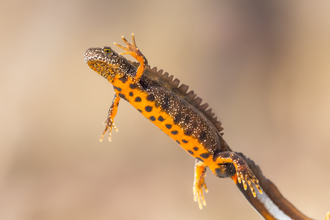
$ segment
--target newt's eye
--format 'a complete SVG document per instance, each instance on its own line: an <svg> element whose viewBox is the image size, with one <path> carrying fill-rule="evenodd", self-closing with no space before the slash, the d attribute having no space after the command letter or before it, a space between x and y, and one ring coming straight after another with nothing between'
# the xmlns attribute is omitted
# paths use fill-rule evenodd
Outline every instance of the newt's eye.
<svg viewBox="0 0 330 220"><path fill-rule="evenodd" d="M105 53L110 53L112 51L110 49L106 48L104 50Z"/></svg>

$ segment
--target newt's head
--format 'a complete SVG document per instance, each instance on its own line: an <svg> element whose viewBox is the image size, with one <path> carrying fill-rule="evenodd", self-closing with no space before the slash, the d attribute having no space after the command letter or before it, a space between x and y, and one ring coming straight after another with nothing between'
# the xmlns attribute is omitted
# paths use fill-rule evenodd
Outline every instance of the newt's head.
<svg viewBox="0 0 330 220"><path fill-rule="evenodd" d="M116 77L120 77L124 75L123 67L126 59L119 55L109 47L104 47L100 48L90 48L85 51L84 58L85 61L88 66L95 71L100 75L111 81Z"/></svg>
<svg viewBox="0 0 330 220"><path fill-rule="evenodd" d="M84 59L87 64L95 71L100 75L104 77L111 83L115 78L120 78L124 76L135 76L138 72L140 78L148 62L136 45L135 40L134 34L132 32L132 43L130 43L126 40L124 36L121 37L126 45L125 47L115 43L114 44L125 51L119 54L118 54L109 47L95 48L91 48L87 49L84 55ZM132 63L122 56L120 56L125 54L129 54L135 58L140 64L140 67L136 70Z"/></svg>

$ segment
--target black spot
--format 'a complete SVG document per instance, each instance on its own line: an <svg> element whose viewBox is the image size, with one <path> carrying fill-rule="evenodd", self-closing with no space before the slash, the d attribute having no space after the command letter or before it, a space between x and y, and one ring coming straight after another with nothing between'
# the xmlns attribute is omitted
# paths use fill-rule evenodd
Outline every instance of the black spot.
<svg viewBox="0 0 330 220"><path fill-rule="evenodd" d="M161 106L163 110L168 110L169 106L170 97L166 94L165 94L163 99L162 102Z"/></svg>
<svg viewBox="0 0 330 220"><path fill-rule="evenodd" d="M137 84L133 84L133 83L129 85L131 89L135 89L137 86Z"/></svg>
<svg viewBox="0 0 330 220"><path fill-rule="evenodd" d="M195 158L202 162L204 162L204 160L198 157Z"/></svg>
<svg viewBox="0 0 330 220"><path fill-rule="evenodd" d="M173 127L171 126L173 125L169 124L164 125L167 127L165 128L171 129Z"/></svg>
<svg viewBox="0 0 330 220"><path fill-rule="evenodd" d="M142 113L142 110L140 109L136 109L141 113Z"/></svg>
<svg viewBox="0 0 330 220"><path fill-rule="evenodd" d="M189 150L188 149L188 153L191 153L189 154L194 155L193 151Z"/></svg>
<svg viewBox="0 0 330 220"><path fill-rule="evenodd" d="M177 139L176 141L180 146L180 143Z"/></svg>
<svg viewBox="0 0 330 220"><path fill-rule="evenodd" d="M207 132L205 131L201 131L199 135L199 140L201 141L205 139L207 134Z"/></svg>
<svg viewBox="0 0 330 220"><path fill-rule="evenodd" d="M121 83L126 83L127 79L127 76L124 76L118 79L121 81L123 82Z"/></svg>
<svg viewBox="0 0 330 220"><path fill-rule="evenodd" d="M174 120L173 119L174 124L178 124L181 120L182 116L181 113L179 113L175 115Z"/></svg>
<svg viewBox="0 0 330 220"><path fill-rule="evenodd" d="M120 93L119 92L119 97L125 99L123 100L127 100L124 94Z"/></svg>
<svg viewBox="0 0 330 220"><path fill-rule="evenodd" d="M187 114L184 120L184 123L187 124L188 124L190 120L190 116L188 115Z"/></svg>
<svg viewBox="0 0 330 220"><path fill-rule="evenodd" d="M194 151L198 151L199 148L198 147L194 147L193 149Z"/></svg>
<svg viewBox="0 0 330 220"><path fill-rule="evenodd" d="M189 129L185 130L184 134L187 136L191 136L193 132L193 130L192 129Z"/></svg>
<svg viewBox="0 0 330 220"><path fill-rule="evenodd" d="M148 118L152 121L155 121L157 119L153 116L152 116Z"/></svg>
<svg viewBox="0 0 330 220"><path fill-rule="evenodd" d="M133 96L133 92L129 92L129 96Z"/></svg>
<svg viewBox="0 0 330 220"><path fill-rule="evenodd" d="M146 106L145 109L147 112L151 112L152 111L152 107L150 106Z"/></svg>
<svg viewBox="0 0 330 220"><path fill-rule="evenodd" d="M119 87L114 86L114 89L120 92L123 90Z"/></svg>
<svg viewBox="0 0 330 220"><path fill-rule="evenodd" d="M163 122L165 119L161 116L159 116L158 119L158 121Z"/></svg>
<svg viewBox="0 0 330 220"><path fill-rule="evenodd" d="M200 154L200 155L202 158L207 159L210 155L210 153L202 153L204 154Z"/></svg>
<svg viewBox="0 0 330 220"><path fill-rule="evenodd" d="M141 102L142 101L140 97L136 97L135 100L135 102Z"/></svg>
<svg viewBox="0 0 330 220"><path fill-rule="evenodd" d="M198 126L197 122L194 122L192 123L192 127L195 127L193 128L197 127L198 127Z"/></svg>
<svg viewBox="0 0 330 220"><path fill-rule="evenodd" d="M178 134L178 131L175 130L170 132L174 135Z"/></svg>
<svg viewBox="0 0 330 220"><path fill-rule="evenodd" d="M154 101L155 99L154 95L152 94L150 94L145 98L149 101Z"/></svg>
<svg viewBox="0 0 330 220"><path fill-rule="evenodd" d="M182 140L183 143L188 143L188 141L183 139Z"/></svg>
<svg viewBox="0 0 330 220"><path fill-rule="evenodd" d="M143 80L140 80L140 84L144 90L147 90L149 87L150 86L147 81Z"/></svg>

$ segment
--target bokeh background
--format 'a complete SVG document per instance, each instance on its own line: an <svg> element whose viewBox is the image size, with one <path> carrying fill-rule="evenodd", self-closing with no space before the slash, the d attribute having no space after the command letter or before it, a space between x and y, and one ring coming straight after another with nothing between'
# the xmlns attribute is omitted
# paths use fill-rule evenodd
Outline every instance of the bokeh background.
<svg viewBox="0 0 330 220"><path fill-rule="evenodd" d="M100 219L260 219L259 215L253 210L230 179L218 179L209 170L207 178L209 192L206 196L208 205L201 211L193 200L192 192L194 159L127 103L122 100L115 122L120 132L113 132L113 142L98 142L104 128L103 124L113 97L113 87L85 65L82 54L89 47L110 45L114 42L121 42L120 36L135 33L138 45L152 65L163 69L174 75L191 88L210 105L223 123L226 141L235 151L242 152L259 164L265 175L275 183L285 197L307 216L317 219L324 219L326 212L330 210L329 170L330 136L330 24L329 1L272 0L268 1L251 0L245 1L150 1L109 0L105 1L47 1L31 0L2 2L0 10L0 63L0 218L5 220Z"/></svg>

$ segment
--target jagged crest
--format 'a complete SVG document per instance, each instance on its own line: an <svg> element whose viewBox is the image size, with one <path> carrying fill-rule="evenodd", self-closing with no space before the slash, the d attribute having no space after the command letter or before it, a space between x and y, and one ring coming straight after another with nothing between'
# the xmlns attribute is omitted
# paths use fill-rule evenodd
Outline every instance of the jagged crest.
<svg viewBox="0 0 330 220"><path fill-rule="evenodd" d="M175 79L173 75L169 75L169 73L165 72L164 73L162 69L159 70L155 67L152 68L148 65L146 69L147 72L157 80L160 80L165 83L165 85L178 95L185 99L186 101L192 105L198 110L207 118L208 118L218 131L220 132L224 129L221 126L221 122L217 120L217 117L215 117L215 113L212 112L212 108L207 108L210 106L206 103L202 104L202 99L195 94L193 90L188 91L189 86L182 84L179 87L180 81L180 80L176 78ZM137 62L130 62L137 68L140 64Z"/></svg>

